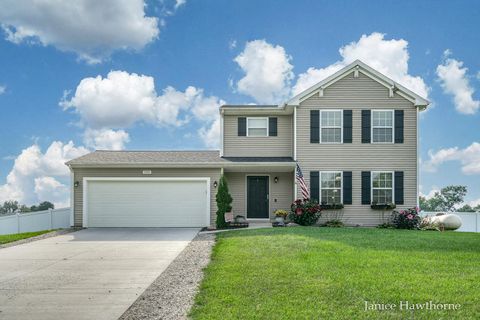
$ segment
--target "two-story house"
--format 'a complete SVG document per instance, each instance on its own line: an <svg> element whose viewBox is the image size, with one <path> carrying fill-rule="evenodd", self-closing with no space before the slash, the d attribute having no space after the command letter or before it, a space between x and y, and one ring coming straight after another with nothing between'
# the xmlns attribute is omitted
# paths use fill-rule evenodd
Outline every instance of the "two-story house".
<svg viewBox="0 0 480 320"><path fill-rule="evenodd" d="M249 220L272 218L275 209L289 209L293 200L302 196L295 177L297 162L302 171L312 198L327 204L343 204L342 215L346 224L371 226L382 222L379 211L371 209L372 204L394 203L399 208L415 207L418 203L418 113L428 106L428 101L361 62L356 61L281 105L225 105L220 108L221 124L220 151L97 151L68 162L72 175L72 225L87 227L200 227L214 224L216 211L215 197L219 179L222 174L226 176L233 201L234 214L245 215Z"/></svg>

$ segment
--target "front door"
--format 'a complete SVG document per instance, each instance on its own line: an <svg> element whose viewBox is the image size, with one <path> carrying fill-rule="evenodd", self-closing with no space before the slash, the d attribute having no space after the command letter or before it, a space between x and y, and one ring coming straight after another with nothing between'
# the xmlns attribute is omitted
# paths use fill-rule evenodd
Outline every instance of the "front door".
<svg viewBox="0 0 480 320"><path fill-rule="evenodd" d="M247 176L247 218L265 219L269 218L269 176Z"/></svg>

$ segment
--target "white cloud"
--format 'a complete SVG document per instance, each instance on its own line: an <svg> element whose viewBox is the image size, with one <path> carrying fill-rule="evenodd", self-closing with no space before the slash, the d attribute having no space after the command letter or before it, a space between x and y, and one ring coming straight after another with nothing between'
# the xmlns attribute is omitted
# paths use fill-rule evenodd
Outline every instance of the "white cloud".
<svg viewBox="0 0 480 320"><path fill-rule="evenodd" d="M67 207L69 206L69 189L67 185L63 184L56 179L52 177L40 177L34 179L34 191L36 195L39 200L38 202L48 201L54 203L56 208Z"/></svg>
<svg viewBox="0 0 480 320"><path fill-rule="evenodd" d="M395 40L397 39L385 40L385 34L375 32L369 35L362 35L360 39L338 49L342 59L324 68L310 68L304 73L299 75L297 82L293 88L293 95L297 94L308 88L349 64L358 59L423 97L428 98L429 89L422 78L418 76L413 76L408 73L408 62L409 58L408 47L408 42L403 39Z"/></svg>
<svg viewBox="0 0 480 320"><path fill-rule="evenodd" d="M470 84L467 74L468 69L463 66L463 62L451 58L446 58L444 62L443 64L437 66L437 75L440 81L441 86L446 94L453 95L454 104L457 111L464 114L473 114L477 112L480 107L480 101L473 98L473 95L475 91ZM444 54L447 57L452 53L446 50Z"/></svg>
<svg viewBox="0 0 480 320"><path fill-rule="evenodd" d="M0 95L4 94L6 90L6 86L0 85Z"/></svg>
<svg viewBox="0 0 480 320"><path fill-rule="evenodd" d="M434 193L440 192L440 189L438 187L434 186L433 186L431 190L426 194L425 194L422 192L420 192L420 196L425 197L427 199L433 198L432 197L436 194Z"/></svg>
<svg viewBox="0 0 480 320"><path fill-rule="evenodd" d="M7 40L14 43L31 42L37 42L45 46L52 45L63 51L76 52L80 58L90 63L97 63L108 57L114 50L128 49L139 50L159 36L159 23L158 18L145 16L145 4L143 0L108 0L96 1L84 0L68 1L46 0L41 1L29 0L20 1L12 0L5 0L0 2L0 22L7 36ZM182 5L185 1L177 1L176 6Z"/></svg>
<svg viewBox="0 0 480 320"><path fill-rule="evenodd" d="M263 40L255 40L246 43L245 49L234 60L245 73L244 77L237 82L236 87L239 92L251 96L259 103L278 103L290 95L290 83L294 76L293 71L293 67L290 63L291 58L285 51L283 47L270 44Z"/></svg>
<svg viewBox="0 0 480 320"><path fill-rule="evenodd" d="M190 86L183 92L169 86L164 89L162 95L157 95L153 77L120 71L110 71L105 79L100 76L89 78L82 79L70 101L66 96L59 104L65 109L74 109L81 117L84 125L93 129L110 128L126 128L137 122L145 122L161 126L179 126L187 122L190 116L187 112L192 111L193 116L201 120L213 120L218 112L218 107L224 102L214 96L205 97L201 89Z"/></svg>
<svg viewBox="0 0 480 320"><path fill-rule="evenodd" d="M87 129L84 134L84 142L86 146L93 149L102 150L121 150L125 149L125 144L129 142L130 140L129 134L126 131L122 130L101 129L97 130L91 129Z"/></svg>
<svg viewBox="0 0 480 320"><path fill-rule="evenodd" d="M61 180L68 180L69 172L67 167L64 163L69 160L80 156L89 152L85 147L76 147L71 141L65 144L56 140L47 149L45 153L42 153L39 146L35 144L25 149L16 158L12 169L8 175L5 184L0 185L0 202L8 200L17 200L22 203L29 205L50 199L58 204L64 204L68 199L61 198L59 195L64 193L63 183L57 181L57 178ZM52 198L47 199L44 197L48 195L48 189L52 194ZM51 190L55 186L59 188L55 191Z"/></svg>
<svg viewBox="0 0 480 320"><path fill-rule="evenodd" d="M179 91L168 85L159 96L156 91L153 77L120 71L111 71L105 78L101 76L84 78L80 82L71 98L66 94L59 104L65 109L73 109L80 116L82 125L87 128L84 135L85 143L88 147L106 149L123 149L129 138L128 133L124 130L113 130L127 128L141 122L161 127L169 126L174 127L179 127L187 123L192 119L199 121L205 126L209 126L219 118L219 107L226 102L215 96L205 96L203 89L190 86L183 91Z"/></svg>
<svg viewBox="0 0 480 320"><path fill-rule="evenodd" d="M212 122L210 126L205 126L199 129L198 133L204 143L204 145L210 148L217 148L219 147L220 137L220 120L218 117L216 120Z"/></svg>
<svg viewBox="0 0 480 320"><path fill-rule="evenodd" d="M174 9L177 9L182 6L186 4L186 0L176 0L175 4Z"/></svg>
<svg viewBox="0 0 480 320"><path fill-rule="evenodd" d="M459 161L462 166L462 172L467 175L480 174L480 143L474 141L471 145L463 149L456 147L441 149L435 152L429 149L429 159L422 163L423 169L429 172L436 172L439 166L446 162L451 161Z"/></svg>

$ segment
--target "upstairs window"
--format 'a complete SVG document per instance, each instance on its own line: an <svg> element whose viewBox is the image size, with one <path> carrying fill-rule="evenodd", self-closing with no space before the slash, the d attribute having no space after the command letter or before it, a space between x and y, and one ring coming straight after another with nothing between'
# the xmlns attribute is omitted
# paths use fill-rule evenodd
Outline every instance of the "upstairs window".
<svg viewBox="0 0 480 320"><path fill-rule="evenodd" d="M372 143L393 143L393 126L394 110L372 110Z"/></svg>
<svg viewBox="0 0 480 320"><path fill-rule="evenodd" d="M256 117L252 118L247 118L247 136L252 137L267 137L268 135L268 118L265 118Z"/></svg>
<svg viewBox="0 0 480 320"><path fill-rule="evenodd" d="M343 130L342 129L343 121L342 110L321 110L320 115L320 133L321 138L320 143L342 143L343 138L342 135Z"/></svg>
<svg viewBox="0 0 480 320"><path fill-rule="evenodd" d="M321 192L321 203L330 204L338 204L342 203L342 194L341 196L342 188L342 172L321 172L320 176L321 176L320 184Z"/></svg>
<svg viewBox="0 0 480 320"><path fill-rule="evenodd" d="M381 204L393 203L393 172L371 172L372 190L372 203Z"/></svg>

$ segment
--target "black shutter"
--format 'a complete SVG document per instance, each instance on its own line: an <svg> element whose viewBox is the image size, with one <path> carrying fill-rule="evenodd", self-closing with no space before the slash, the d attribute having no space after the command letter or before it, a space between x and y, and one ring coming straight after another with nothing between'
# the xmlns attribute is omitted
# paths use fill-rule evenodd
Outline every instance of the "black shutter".
<svg viewBox="0 0 480 320"><path fill-rule="evenodd" d="M319 200L319 172L317 171L310 171L310 196L312 200L320 201Z"/></svg>
<svg viewBox="0 0 480 320"><path fill-rule="evenodd" d="M343 204L352 204L352 172L350 171L343 171Z"/></svg>
<svg viewBox="0 0 480 320"><path fill-rule="evenodd" d="M269 136L277 136L277 117L269 117Z"/></svg>
<svg viewBox="0 0 480 320"><path fill-rule="evenodd" d="M394 192L395 198L394 200L395 204L404 204L404 172L402 171L395 171L395 176L394 181L395 187Z"/></svg>
<svg viewBox="0 0 480 320"><path fill-rule="evenodd" d="M246 118L244 117L239 117L238 120L238 136L246 136Z"/></svg>
<svg viewBox="0 0 480 320"><path fill-rule="evenodd" d="M361 119L362 127L362 143L370 143L371 141L371 111L369 110L362 110L362 121Z"/></svg>
<svg viewBox="0 0 480 320"><path fill-rule="evenodd" d="M395 116L394 120L395 128L395 143L403 143L404 141L404 111L402 110L395 110Z"/></svg>
<svg viewBox="0 0 480 320"><path fill-rule="evenodd" d="M361 176L362 197L362 204L371 204L371 176L370 171L362 171Z"/></svg>
<svg viewBox="0 0 480 320"><path fill-rule="evenodd" d="M343 143L352 143L352 110L343 110Z"/></svg>
<svg viewBox="0 0 480 320"><path fill-rule="evenodd" d="M319 110L311 110L310 113L310 142L313 143L319 143Z"/></svg>

